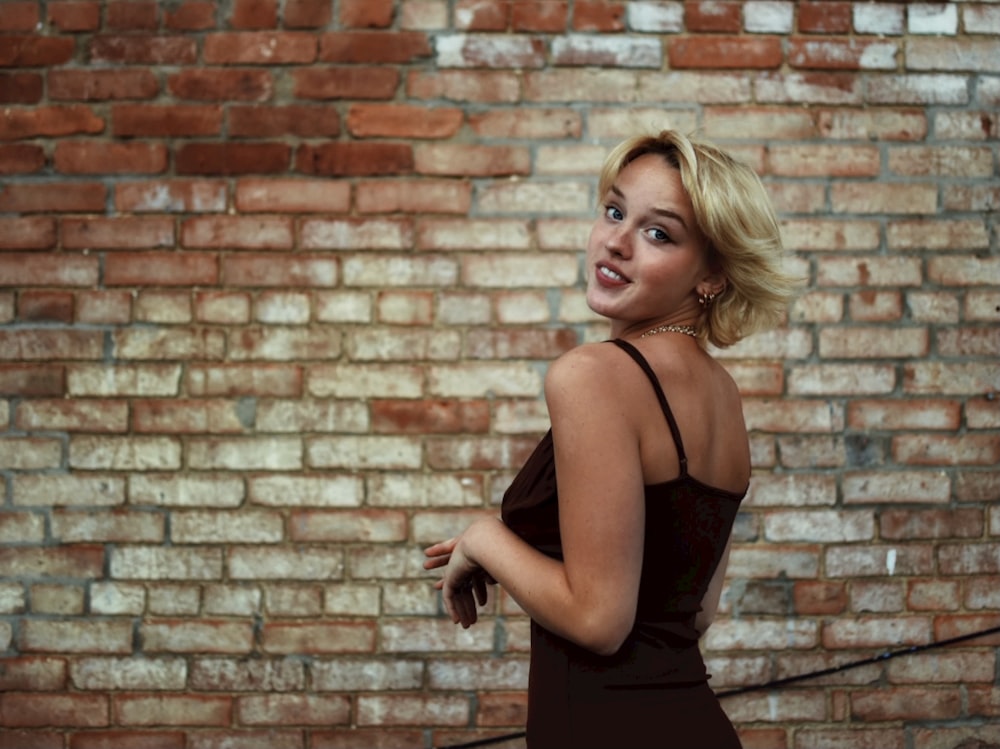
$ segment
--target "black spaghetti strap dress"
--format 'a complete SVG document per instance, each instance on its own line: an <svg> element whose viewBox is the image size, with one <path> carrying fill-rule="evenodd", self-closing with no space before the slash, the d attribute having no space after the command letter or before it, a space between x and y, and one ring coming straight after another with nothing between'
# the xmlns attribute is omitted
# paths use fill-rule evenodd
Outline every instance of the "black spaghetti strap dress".
<svg viewBox="0 0 1000 749"><path fill-rule="evenodd" d="M612 341L633 358L649 378L673 438L680 461L680 475L674 480L645 487L646 525L636 621L622 648L611 656L600 656L582 648L532 622L527 725L528 749L739 749L741 742L708 683L709 676L699 649L695 618L710 581L719 564L744 493L739 494L711 487L688 475L686 457L678 428L658 380L647 362L631 344L616 339ZM508 489L502 501L502 520L519 536L549 556L561 559L557 490L551 429L543 438Z"/></svg>

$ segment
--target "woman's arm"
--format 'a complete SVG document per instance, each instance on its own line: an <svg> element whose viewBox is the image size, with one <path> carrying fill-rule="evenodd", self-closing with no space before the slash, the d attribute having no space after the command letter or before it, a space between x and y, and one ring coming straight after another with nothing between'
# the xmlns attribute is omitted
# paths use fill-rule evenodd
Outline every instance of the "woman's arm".
<svg viewBox="0 0 1000 749"><path fill-rule="evenodd" d="M559 496L560 529L564 561L553 560L527 544L494 517L473 523L459 538L428 548L428 568L447 565L441 587L451 617L465 626L475 621L475 577L485 571L534 619L548 629L594 652L607 655L617 650L633 626L642 562L644 527L644 493L638 434L620 378L628 374L627 363L612 347L584 346L569 352L550 366L545 389L552 425Z"/></svg>

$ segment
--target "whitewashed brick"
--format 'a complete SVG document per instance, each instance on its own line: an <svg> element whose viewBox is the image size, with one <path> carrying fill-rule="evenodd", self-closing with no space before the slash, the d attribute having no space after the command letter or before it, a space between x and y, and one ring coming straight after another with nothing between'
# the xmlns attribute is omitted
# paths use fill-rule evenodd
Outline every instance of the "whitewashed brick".
<svg viewBox="0 0 1000 749"><path fill-rule="evenodd" d="M776 0L750 0L743 4L744 28L750 33L769 33L788 34L793 30L795 3Z"/></svg>

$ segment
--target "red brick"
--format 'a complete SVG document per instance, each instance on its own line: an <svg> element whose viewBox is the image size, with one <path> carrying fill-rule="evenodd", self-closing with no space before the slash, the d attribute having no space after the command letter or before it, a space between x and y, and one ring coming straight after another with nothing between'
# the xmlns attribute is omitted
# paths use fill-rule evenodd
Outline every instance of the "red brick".
<svg viewBox="0 0 1000 749"><path fill-rule="evenodd" d="M342 729L318 730L311 731L311 749L357 749L362 746L366 749L393 749L406 746L419 746L423 739L424 729L368 728L350 726ZM449 732L435 731L435 744L443 746L462 743L473 739L465 734L452 740ZM477 732L474 738L482 738Z"/></svg>
<svg viewBox="0 0 1000 749"><path fill-rule="evenodd" d="M684 20L685 28L690 32L706 32L739 33L742 28L742 2L736 2L708 0L699 0L684 3Z"/></svg>
<svg viewBox="0 0 1000 749"><path fill-rule="evenodd" d="M851 717L866 722L874 722L894 720L945 720L958 718L962 709L962 696L958 687L944 688L895 687L873 690L859 691L852 693L850 700Z"/></svg>
<svg viewBox="0 0 1000 749"><path fill-rule="evenodd" d="M898 464L915 465L971 465L990 466L1000 464L1000 435L982 434L958 435L960 436L902 434L892 438L892 457Z"/></svg>
<svg viewBox="0 0 1000 749"><path fill-rule="evenodd" d="M0 693L24 691L56 691L65 689L67 682L67 665L65 660L59 658L26 656L22 657L5 658L3 671L0 675Z"/></svg>
<svg viewBox="0 0 1000 749"><path fill-rule="evenodd" d="M97 101L123 99L149 99L155 97L159 91L159 83L151 71L143 69L104 70L53 69L47 72L48 96L53 100L82 100Z"/></svg>
<svg viewBox="0 0 1000 749"><path fill-rule="evenodd" d="M337 137L340 133L340 115L334 107L293 105L283 106L253 105L231 105L227 107L228 134L232 137L277 137L289 135L304 137Z"/></svg>
<svg viewBox="0 0 1000 749"><path fill-rule="evenodd" d="M417 151L416 172L423 174L434 175L496 177L523 174L529 174L531 169L531 158L526 148L512 146L446 145L420 146Z"/></svg>
<svg viewBox="0 0 1000 749"><path fill-rule="evenodd" d="M271 29L276 27L278 16L278 5L277 0L233 0L232 11L229 21L232 28L239 29Z"/></svg>
<svg viewBox="0 0 1000 749"><path fill-rule="evenodd" d="M573 21L574 31L609 32L624 31L625 2L613 0L576 0Z"/></svg>
<svg viewBox="0 0 1000 749"><path fill-rule="evenodd" d="M43 727L88 728L109 726L110 715L107 695L23 693L15 693L0 695L0 721L5 728Z"/></svg>
<svg viewBox="0 0 1000 749"><path fill-rule="evenodd" d="M33 35L12 35L4 35L4 43L0 48L0 67L43 67L64 64L71 60L75 50L74 40L70 38Z"/></svg>
<svg viewBox="0 0 1000 749"><path fill-rule="evenodd" d="M391 0L340 0L340 22L343 28L388 28L392 23L395 3Z"/></svg>
<svg viewBox="0 0 1000 749"><path fill-rule="evenodd" d="M332 10L331 3L327 0L285 0L283 18L286 28L322 28L328 24L332 16Z"/></svg>
<svg viewBox="0 0 1000 749"><path fill-rule="evenodd" d="M239 212L324 213L347 213L351 204L351 187L348 183L318 179L270 178L244 178L237 183L233 202Z"/></svg>
<svg viewBox="0 0 1000 749"><path fill-rule="evenodd" d="M796 581L793 588L794 604L796 612L802 615L834 615L846 613L848 600L846 587L845 583L818 581Z"/></svg>
<svg viewBox="0 0 1000 749"><path fill-rule="evenodd" d="M158 22L157 13L157 4L149 0L114 0L106 6L105 25L110 30L122 31L155 30Z"/></svg>
<svg viewBox="0 0 1000 749"><path fill-rule="evenodd" d="M168 158L165 145L146 143L89 142L67 141L57 143L54 155L54 165L57 171L66 174L127 174L131 173L148 174L163 172L167 167Z"/></svg>
<svg viewBox="0 0 1000 749"><path fill-rule="evenodd" d="M17 319L21 321L40 321L69 323L73 321L74 298L71 292L55 291L45 291L23 290L18 297Z"/></svg>
<svg viewBox="0 0 1000 749"><path fill-rule="evenodd" d="M68 255L64 253L43 254L15 253L0 253L0 277L10 284L17 286L95 286L98 280L99 264L98 258L78 255Z"/></svg>
<svg viewBox="0 0 1000 749"><path fill-rule="evenodd" d="M370 404L372 412L372 431L379 433L415 434L422 433L451 433L455 434L470 433L484 433L488 431L490 421L488 404L484 401L427 401L373 400Z"/></svg>
<svg viewBox="0 0 1000 749"><path fill-rule="evenodd" d="M554 0L544 3L525 0L512 0L510 27L514 32L530 32L559 33L567 30L569 3L565 0Z"/></svg>
<svg viewBox="0 0 1000 749"><path fill-rule="evenodd" d="M131 319L132 313L132 295L125 291L113 291L94 290L78 292L76 299L76 318L78 322L100 324L114 324L123 325Z"/></svg>
<svg viewBox="0 0 1000 749"><path fill-rule="evenodd" d="M282 217L207 216L185 220L181 229L181 243L183 247L206 248L259 249L291 249L293 242L293 228L291 219Z"/></svg>
<svg viewBox="0 0 1000 749"><path fill-rule="evenodd" d="M465 215L470 210L472 199L472 187L469 182L447 179L436 180L432 179L390 180L379 179L357 182L355 204L360 213L445 213Z"/></svg>
<svg viewBox="0 0 1000 749"><path fill-rule="evenodd" d="M316 60L317 43L314 35L307 32L225 32L210 34L205 37L203 53L204 63L212 65L221 64L260 64L267 65L312 63Z"/></svg>
<svg viewBox="0 0 1000 749"><path fill-rule="evenodd" d="M60 396L65 394L66 390L64 367L56 365L36 364L2 364L0 368L0 395L32 397L47 396Z"/></svg>
<svg viewBox="0 0 1000 749"><path fill-rule="evenodd" d="M175 243L173 222L171 218L126 216L113 218L98 217L88 218L62 218L61 223L62 244L65 249L130 249L172 247Z"/></svg>
<svg viewBox="0 0 1000 749"><path fill-rule="evenodd" d="M65 106L43 106L30 109L5 108L0 117L0 140L28 139L38 137L55 137L78 134L95 134L104 131L104 120L95 114L91 108L83 105L69 105Z"/></svg>
<svg viewBox="0 0 1000 749"><path fill-rule="evenodd" d="M822 34L842 34L851 32L852 20L852 6L851 2L826 1L824 2L802 2L798 4L798 28L800 32Z"/></svg>
<svg viewBox="0 0 1000 749"><path fill-rule="evenodd" d="M506 31L509 25L511 0L458 0L455 7L455 28L465 31L490 32Z"/></svg>
<svg viewBox="0 0 1000 749"><path fill-rule="evenodd" d="M783 61L780 39L773 37L722 38L706 37L688 37L671 40L668 47L668 55L670 66L677 69L690 68L750 69L777 69Z"/></svg>
<svg viewBox="0 0 1000 749"><path fill-rule="evenodd" d="M135 35L101 35L92 37L88 46L88 54L90 62L148 65L190 65L197 62L197 44L194 38L182 36L133 34Z"/></svg>
<svg viewBox="0 0 1000 749"><path fill-rule="evenodd" d="M70 33L74 32L93 31L99 29L101 17L101 3L97 1L57 0L47 4L47 15L49 24L61 31Z"/></svg>
<svg viewBox="0 0 1000 749"><path fill-rule="evenodd" d="M511 71L483 71L435 70L432 74L419 71L411 71L408 75L406 87L408 96L420 99L443 99L468 102L502 102L511 103L519 101L521 97L519 77Z"/></svg>
<svg viewBox="0 0 1000 749"><path fill-rule="evenodd" d="M167 88L176 98L206 101L264 101L270 99L274 91L272 74L265 70L200 68L183 70L167 78Z"/></svg>
<svg viewBox="0 0 1000 749"><path fill-rule="evenodd" d="M308 68L294 71L294 92L296 97L306 99L392 99L398 88L400 74L395 68L379 66L377 67L358 67Z"/></svg>
<svg viewBox="0 0 1000 749"><path fill-rule="evenodd" d="M218 261L214 254L164 251L151 251L149 252L125 252L109 254L106 259L104 281L107 286L171 286L212 285L218 282Z"/></svg>
<svg viewBox="0 0 1000 749"><path fill-rule="evenodd" d="M11 31L33 31L40 22L38 3L25 0L9 0L5 5L3 14L0 14L0 31L6 32Z"/></svg>
<svg viewBox="0 0 1000 749"><path fill-rule="evenodd" d="M140 433L174 434L179 433L241 433L246 429L239 419L237 405L230 401L206 399L193 399L185 400L172 399L155 401L147 400L133 402L132 411L133 428Z"/></svg>
<svg viewBox="0 0 1000 749"><path fill-rule="evenodd" d="M221 132L223 112L220 106L184 105L115 105L111 111L112 132L119 137L168 137L217 135Z"/></svg>
<svg viewBox="0 0 1000 749"><path fill-rule="evenodd" d="M179 4L168 6L164 8L163 24L165 29L171 29L189 31L207 30L215 28L218 3L207 0L183 0Z"/></svg>
<svg viewBox="0 0 1000 749"><path fill-rule="evenodd" d="M324 255L293 254L277 256L271 252L270 254L225 255L222 260L222 278L227 286L256 286L279 287L283 286L304 287L331 287L336 285L339 274L339 264L337 259Z"/></svg>
<svg viewBox="0 0 1000 749"><path fill-rule="evenodd" d="M426 34L419 32L364 32L354 31L327 33L322 35L320 41L319 60L325 62L367 64L400 64L411 63L431 55L432 50Z"/></svg>
<svg viewBox="0 0 1000 749"><path fill-rule="evenodd" d="M331 176L362 176L407 174L413 171L413 153L410 144L378 143L330 143L316 146L304 145L299 147L296 156L296 170L302 173Z"/></svg>
<svg viewBox="0 0 1000 749"><path fill-rule="evenodd" d="M178 731L94 730L75 733L72 737L70 746L74 749L118 749L126 747L130 749L183 749L187 746L185 733Z"/></svg>
<svg viewBox="0 0 1000 749"><path fill-rule="evenodd" d="M397 104L355 104L348 109L347 126L350 133L358 138L375 137L431 139L436 138L450 138L459 130L464 120L464 113L459 108L427 108Z"/></svg>
<svg viewBox="0 0 1000 749"><path fill-rule="evenodd" d="M55 360L62 359L97 359L101 357L102 342L100 332L82 330L34 329L19 329L0 330L0 358L27 361Z"/></svg>
<svg viewBox="0 0 1000 749"><path fill-rule="evenodd" d="M0 103L21 104L36 104L42 99L43 85L43 79L40 73L28 73L0 73Z"/></svg>
<svg viewBox="0 0 1000 749"><path fill-rule="evenodd" d="M91 182L30 184L22 182L0 186L0 212L29 213L84 212L104 212L107 189L101 183Z"/></svg>
<svg viewBox="0 0 1000 749"><path fill-rule="evenodd" d="M25 174L40 171L45 164L45 152L41 146L32 144L0 144L0 175L7 174Z"/></svg>
<svg viewBox="0 0 1000 749"><path fill-rule="evenodd" d="M777 145L769 146L767 158L769 173L784 176L802 177L819 176L842 177L873 177L879 174L881 167L879 150L877 146L829 146L813 144L809 147Z"/></svg>
<svg viewBox="0 0 1000 749"><path fill-rule="evenodd" d="M56 239L56 224L54 219L35 216L22 218L0 218L0 250L43 250L54 246ZM0 254L0 262L11 264L16 261L5 257Z"/></svg>
<svg viewBox="0 0 1000 749"><path fill-rule="evenodd" d="M194 174L227 176L245 174L280 173L288 169L290 157L290 146L283 143L224 143L183 143L177 150L175 157L176 169L178 174L190 175Z"/></svg>

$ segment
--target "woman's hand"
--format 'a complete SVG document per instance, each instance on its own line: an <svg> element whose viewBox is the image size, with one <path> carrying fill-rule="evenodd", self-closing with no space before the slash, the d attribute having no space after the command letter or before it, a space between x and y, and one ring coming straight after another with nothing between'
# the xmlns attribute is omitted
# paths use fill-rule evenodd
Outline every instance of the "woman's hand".
<svg viewBox="0 0 1000 749"><path fill-rule="evenodd" d="M466 538L477 523L461 535L433 545L425 549L424 553L428 558L424 565L425 569L445 568L443 577L435 583L435 588L442 591L445 607L453 622L458 623L467 628L478 620L477 604L484 607L488 599L487 586L495 583L491 576L468 555Z"/></svg>

